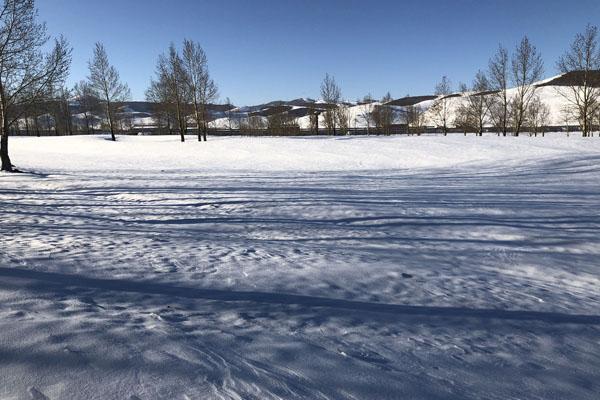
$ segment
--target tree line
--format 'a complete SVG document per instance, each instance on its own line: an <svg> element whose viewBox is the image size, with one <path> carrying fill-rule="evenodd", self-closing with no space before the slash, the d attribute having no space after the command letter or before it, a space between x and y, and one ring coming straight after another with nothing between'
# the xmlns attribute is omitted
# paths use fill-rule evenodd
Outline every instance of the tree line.
<svg viewBox="0 0 600 400"><path fill-rule="evenodd" d="M495 129L499 135L510 135L517 136L527 127L534 136L547 125L550 118L550 110L537 93L534 83L541 80L544 72L544 65L540 53L526 36L517 45L511 54L501 44L489 61L487 71L478 70L470 86L459 84L458 92L464 100L460 104L453 114L456 118L450 121L449 105L452 93L450 83L447 77L443 77L437 86L435 94L439 96L431 108L433 119L446 135L450 122L466 132L473 131L481 137L486 126ZM584 137L592 136L594 122L600 127L600 47L598 41L598 28L588 24L583 33L578 33L568 49L557 61L556 68L560 74L574 73L577 75L569 82L556 88L558 94L565 99L565 106L561 111L568 127L570 119L576 121ZM513 94L509 97L508 90L512 85Z"/></svg>
<svg viewBox="0 0 600 400"><path fill-rule="evenodd" d="M435 87L435 99L427 110L418 104L396 107L390 104L392 100L389 92L377 103L370 94L357 102L360 106L375 103L372 107L364 107L360 114L368 133L371 127L376 133L390 134L394 124L404 125L405 133L419 134L423 131L426 115L445 136L452 127L460 129L465 133L474 132L480 137L486 129L496 130L502 136L518 136L526 128L531 135L543 134L550 121L550 108L536 92L537 88L534 84L542 79L544 72L544 64L539 51L525 35L511 53L501 44L490 59L486 70L478 70L470 86L460 82L457 91L453 90L451 80L445 75ZM588 24L583 33L578 33L568 49L559 59L556 64L557 71L562 74L576 74L571 80L555 89L565 100L565 107L560 111L566 126L571 121L576 121L584 137L593 136L593 126L600 128L600 48L598 40L598 28ZM333 77L326 75L321 88L321 97L328 102L340 102L341 92ZM324 122L329 132L335 134L336 126L343 129L343 124L336 116L344 113L343 103L339 108L325 111Z"/></svg>

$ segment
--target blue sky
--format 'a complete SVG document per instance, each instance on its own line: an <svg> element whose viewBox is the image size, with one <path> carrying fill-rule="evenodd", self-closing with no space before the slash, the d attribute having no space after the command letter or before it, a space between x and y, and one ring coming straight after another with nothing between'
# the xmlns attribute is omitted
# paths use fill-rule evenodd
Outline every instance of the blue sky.
<svg viewBox="0 0 600 400"><path fill-rule="evenodd" d="M185 37L200 42L207 53L211 72L220 89L221 101L228 97L237 105L301 97L318 97L320 83L326 71L335 76L346 99L353 100L370 92L377 98L389 91L395 97L430 93L442 75L447 75L455 85L460 81L470 82L478 68L484 68L499 42L510 48L526 33L544 56L547 77L555 74L555 60L565 50L575 34L583 30L587 22L600 25L600 0L497 0L413 1L339 0L246 0L209 1L159 0L38 0L40 19L46 21L51 35L64 34L74 48L70 83L86 78L94 41L105 43L111 61L131 88L133 100L142 100L158 56L172 41L179 45Z"/></svg>

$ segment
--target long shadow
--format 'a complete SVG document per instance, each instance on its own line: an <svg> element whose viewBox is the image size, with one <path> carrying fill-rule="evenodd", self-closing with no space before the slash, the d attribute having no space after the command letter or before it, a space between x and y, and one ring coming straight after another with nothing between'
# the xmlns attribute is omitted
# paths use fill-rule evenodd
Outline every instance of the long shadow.
<svg viewBox="0 0 600 400"><path fill-rule="evenodd" d="M59 292L72 291L77 288L106 291L139 293L147 295L159 295L193 299L200 299L225 302L248 302L273 305L295 306L333 309L337 311L345 311L392 314L399 316L414 316L440 318L473 318L484 320L534 321L555 324L567 324L600 325L600 315L564 314L566 313L490 309L475 309L463 307L448 307L403 305L346 300L312 296L278 293L191 288L157 283L122 280L92 278L75 275L0 267L0 276L10 278L27 279L38 282L33 288Z"/></svg>

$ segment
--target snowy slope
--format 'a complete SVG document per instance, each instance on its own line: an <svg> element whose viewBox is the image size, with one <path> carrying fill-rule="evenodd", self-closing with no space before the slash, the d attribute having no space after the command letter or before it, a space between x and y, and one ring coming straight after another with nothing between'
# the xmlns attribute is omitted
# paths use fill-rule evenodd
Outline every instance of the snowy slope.
<svg viewBox="0 0 600 400"><path fill-rule="evenodd" d="M179 144L177 137L122 137L115 143L96 137L11 138L12 159L21 168L35 173L0 174L0 399L112 399L560 399L596 400L600 389L600 245L597 238L600 227L600 139L557 135L543 138L453 137L229 138Z"/></svg>
<svg viewBox="0 0 600 400"><path fill-rule="evenodd" d="M300 99L296 99L288 101L275 101L264 104L237 107L230 110L231 118L226 117L223 105L214 105L211 111L213 120L209 124L210 128L227 129L238 129L240 120L247 122L249 116L278 107L288 107L294 110L306 110L308 106L321 107L325 104L322 100ZM561 86L540 86L559 79L567 75L559 75L536 82L536 93L544 104L550 108L550 115L549 126L561 126L566 124L563 112L564 108L569 105L569 101L564 97L565 89ZM141 129L145 127L154 127L157 123L151 115L152 108L148 106L149 103L137 102L142 104L145 111L140 112L130 107L125 107L122 113L132 124ZM374 106L381 105L380 101L369 104L346 103L351 128L367 128L367 123L364 117L366 112L372 111ZM424 124L433 128L437 124L432 112L427 112L433 103L431 99L414 104L425 111ZM466 101L464 95L449 98L450 115L449 120L452 126L458 107ZM297 121L301 129L310 129L310 116L299 116ZM402 123L401 115L403 107L395 107L398 115L396 123ZM510 88L507 93L509 100L516 92L516 88ZM263 116L254 116L262 121L263 126L267 126L267 118ZM324 116L320 115L319 123L321 127L325 126ZM576 121L569 120L569 125L576 125ZM82 119L81 115L77 114L75 119ZM25 126L22 120L21 125Z"/></svg>
<svg viewBox="0 0 600 400"><path fill-rule="evenodd" d="M548 126L561 126L566 125L563 110L568 107L573 107L569 100L571 97L567 88L558 86L543 86L535 88L535 95L539 97L542 103L549 107L549 113ZM453 127L458 107L466 102L464 95L461 97L452 97L448 99L449 115L449 120ZM425 125L430 126L437 126L435 117L430 110L425 115ZM507 96L510 101L517 93L517 89L513 88L507 90ZM577 125L577 123L572 117L568 121L568 125ZM537 85L555 79L555 77L535 83ZM425 110L429 110L428 105L422 104ZM491 120L486 125L491 126Z"/></svg>

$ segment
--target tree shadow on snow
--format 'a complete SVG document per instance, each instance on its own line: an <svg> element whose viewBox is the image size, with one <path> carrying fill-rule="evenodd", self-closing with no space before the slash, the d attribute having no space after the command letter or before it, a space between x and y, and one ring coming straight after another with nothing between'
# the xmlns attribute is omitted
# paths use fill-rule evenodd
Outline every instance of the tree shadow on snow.
<svg viewBox="0 0 600 400"><path fill-rule="evenodd" d="M501 320L542 322L552 324L569 324L600 325L600 315L564 314L566 313L492 309L476 309L460 307L416 306L355 301L322 297L279 293L209 289L203 289L148 282L138 282L123 280L91 278L75 275L0 267L0 276L7 278L16 278L15 286L22 284L22 279L29 280L26 284L30 289L57 293L66 292L73 294L82 289L87 290L91 289L106 292L122 292L216 301L221 302L242 302L258 304L289 306L299 306L303 308L322 308L331 309L337 312L360 312L367 316L371 313L380 313L400 318L404 316L419 317L423 319L432 318L440 318L447 319L464 318L484 320ZM4 285L9 284L5 278Z"/></svg>

